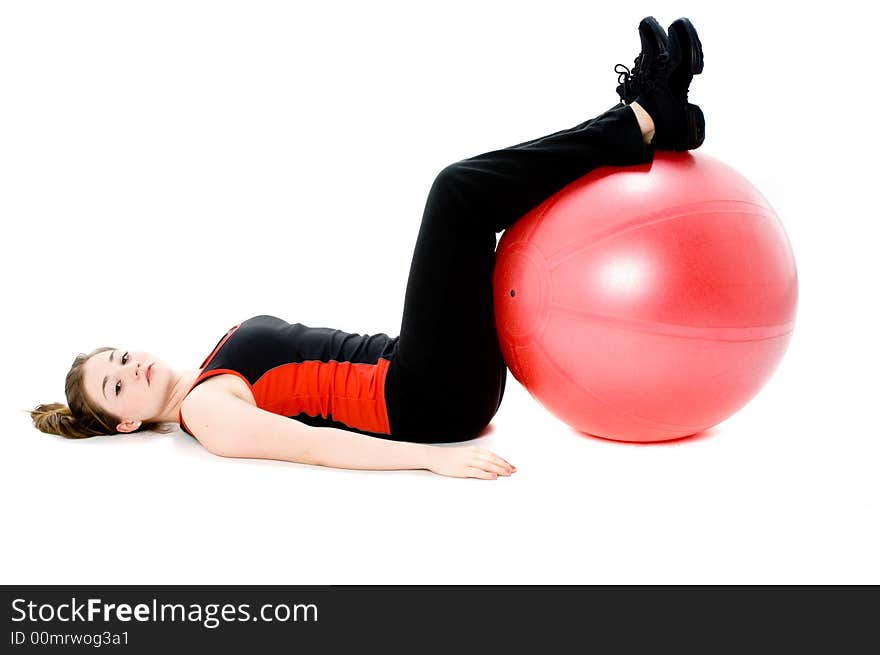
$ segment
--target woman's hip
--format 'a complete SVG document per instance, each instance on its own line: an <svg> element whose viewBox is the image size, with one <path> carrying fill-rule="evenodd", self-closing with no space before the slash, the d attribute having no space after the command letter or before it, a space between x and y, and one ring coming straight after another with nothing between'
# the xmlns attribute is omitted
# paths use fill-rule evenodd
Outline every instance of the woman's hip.
<svg viewBox="0 0 880 655"><path fill-rule="evenodd" d="M468 360L448 361L428 360L411 363L396 357L391 361L385 383L385 396L392 439L435 443L465 441L478 435L492 419L500 404L506 383L507 369L499 352L496 357L482 357L479 361Z"/></svg>

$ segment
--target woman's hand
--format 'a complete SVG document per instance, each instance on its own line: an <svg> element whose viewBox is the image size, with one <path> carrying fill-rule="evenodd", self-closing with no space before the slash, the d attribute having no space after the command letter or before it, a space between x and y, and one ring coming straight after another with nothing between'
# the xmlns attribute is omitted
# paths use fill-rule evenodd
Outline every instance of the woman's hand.
<svg viewBox="0 0 880 655"><path fill-rule="evenodd" d="M474 446L454 447L447 447L433 446L430 451L428 466L429 470L437 474L454 477L471 477L485 479L495 479L500 475L510 476L517 469L497 455L485 449Z"/></svg>

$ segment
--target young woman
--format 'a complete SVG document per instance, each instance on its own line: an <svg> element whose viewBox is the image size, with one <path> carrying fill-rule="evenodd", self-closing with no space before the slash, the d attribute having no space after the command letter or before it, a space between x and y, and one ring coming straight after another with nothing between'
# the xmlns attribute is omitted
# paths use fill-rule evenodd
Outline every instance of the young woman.
<svg viewBox="0 0 880 655"><path fill-rule="evenodd" d="M642 165L652 160L654 149L687 150L699 147L705 138L702 111L686 100L690 81L703 67L702 48L694 26L684 17L663 30L652 16L638 25L642 48L633 69L620 71L617 90L622 102L600 115L567 130L450 164L439 173L428 195L409 275L400 336L362 335L290 323L272 316L255 316L229 329L196 371L176 371L148 352L103 348L77 356L66 378L65 390L69 407L58 403L41 405L30 411L35 425L42 431L72 438L155 429L174 421L212 452L227 457L266 458L353 469L426 469L442 475L493 479L517 469L496 454L473 446L441 447L429 444L466 441L479 434L496 414L507 377L494 322L492 277L497 234L553 194L598 166Z"/></svg>

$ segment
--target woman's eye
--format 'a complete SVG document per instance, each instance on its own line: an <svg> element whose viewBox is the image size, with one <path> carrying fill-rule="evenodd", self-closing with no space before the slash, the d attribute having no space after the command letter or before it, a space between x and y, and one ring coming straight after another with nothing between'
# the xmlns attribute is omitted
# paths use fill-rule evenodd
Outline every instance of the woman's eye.
<svg viewBox="0 0 880 655"><path fill-rule="evenodd" d="M127 361L129 356L129 352L125 352L120 361L124 365ZM115 389L115 392L117 396L119 395L120 391L121 383L117 382Z"/></svg>

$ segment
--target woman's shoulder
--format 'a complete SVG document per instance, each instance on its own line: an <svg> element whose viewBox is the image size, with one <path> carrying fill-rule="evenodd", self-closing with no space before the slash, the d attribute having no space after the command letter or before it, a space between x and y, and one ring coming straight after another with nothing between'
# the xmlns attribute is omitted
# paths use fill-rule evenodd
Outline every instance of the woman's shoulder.
<svg viewBox="0 0 880 655"><path fill-rule="evenodd" d="M256 403L248 384L236 374L228 373L223 373L211 377L192 389L182 402L181 408L197 406L219 402L225 399L236 398L255 405Z"/></svg>
<svg viewBox="0 0 880 655"><path fill-rule="evenodd" d="M235 375L222 374L210 378L194 389L182 401L180 413L187 430L194 437L204 446L213 453L226 456L243 456L242 444L250 442L264 430L266 412L259 409L254 402L247 385Z"/></svg>
<svg viewBox="0 0 880 655"><path fill-rule="evenodd" d="M201 416L208 415L217 410L223 403L239 399L256 406L256 403L248 386L241 378L233 374L219 374L207 379L191 390L181 403L180 414L187 425L198 423Z"/></svg>

